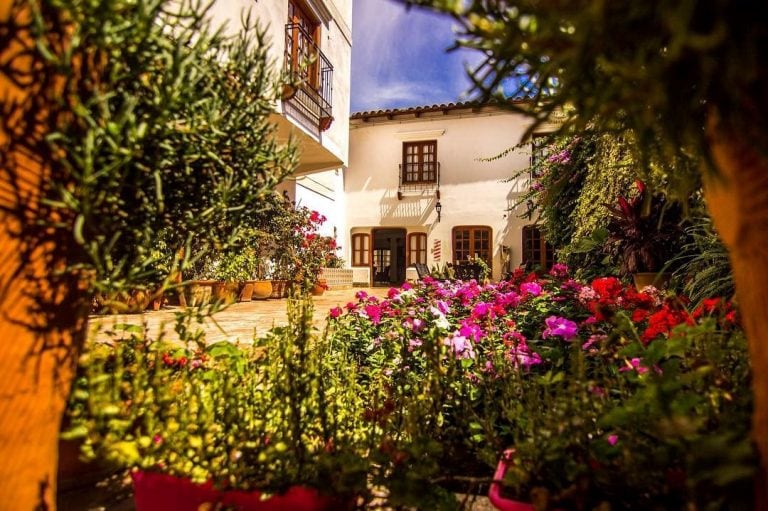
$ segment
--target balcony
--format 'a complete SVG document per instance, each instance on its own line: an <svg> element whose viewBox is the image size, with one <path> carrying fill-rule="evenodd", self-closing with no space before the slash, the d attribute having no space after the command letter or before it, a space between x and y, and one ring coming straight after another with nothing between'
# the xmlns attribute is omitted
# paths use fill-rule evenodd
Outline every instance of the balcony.
<svg viewBox="0 0 768 511"><path fill-rule="evenodd" d="M311 133L316 136L330 127L332 120L332 89L333 67L311 36L300 24L290 23L286 25L285 70L294 83L283 90L283 100L286 112Z"/></svg>
<svg viewBox="0 0 768 511"><path fill-rule="evenodd" d="M435 192L436 199L440 198L440 162L424 162L418 163L399 164L399 169L398 190L397 194L398 200L402 200L403 196Z"/></svg>

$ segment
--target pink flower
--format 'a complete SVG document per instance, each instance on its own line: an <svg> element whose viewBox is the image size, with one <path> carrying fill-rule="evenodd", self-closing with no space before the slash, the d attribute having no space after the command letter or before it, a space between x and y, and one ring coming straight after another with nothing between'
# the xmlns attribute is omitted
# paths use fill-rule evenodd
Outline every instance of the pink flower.
<svg viewBox="0 0 768 511"><path fill-rule="evenodd" d="M642 365L641 359L635 357L628 361L625 361L626 365L622 366L619 370L620 372L631 371L633 370L642 375L648 372L648 368Z"/></svg>
<svg viewBox="0 0 768 511"><path fill-rule="evenodd" d="M367 298L369 296L368 295L365 291L361 290L360 290L356 292L355 297L359 300L363 300Z"/></svg>
<svg viewBox="0 0 768 511"><path fill-rule="evenodd" d="M530 366L540 364L542 361L540 355L532 351L523 343L521 343L509 350L506 357L514 367L521 367L528 369Z"/></svg>
<svg viewBox="0 0 768 511"><path fill-rule="evenodd" d="M612 434L607 437L607 442L612 446L616 445L616 444L618 441L618 435L614 434Z"/></svg>
<svg viewBox="0 0 768 511"><path fill-rule="evenodd" d="M466 338L460 335L454 334L442 340L443 344L450 347L457 359L475 358L474 350L471 342Z"/></svg>
<svg viewBox="0 0 768 511"><path fill-rule="evenodd" d="M398 296L400 292L397 288L390 288L387 293L387 297L390 299L392 299Z"/></svg>
<svg viewBox="0 0 768 511"><path fill-rule="evenodd" d="M484 336L485 338L485 333L482 328L478 325L474 323L469 320L462 320L460 324L459 334L464 337L471 338L475 342L479 342Z"/></svg>
<svg viewBox="0 0 768 511"><path fill-rule="evenodd" d="M542 338L547 338L551 336L561 337L564 340L568 341L577 336L578 330L578 326L576 323L565 318L555 316L551 316L545 319L545 323L547 327L542 334Z"/></svg>
<svg viewBox="0 0 768 511"><path fill-rule="evenodd" d="M442 300L437 300L435 303L437 309L444 314L448 314L450 310L450 307L448 303Z"/></svg>
<svg viewBox="0 0 768 511"><path fill-rule="evenodd" d="M506 293L499 293L496 297L495 301L498 306L505 308L509 307L514 308L518 306L520 302L520 297L517 293L513 292Z"/></svg>
<svg viewBox="0 0 768 511"><path fill-rule="evenodd" d="M481 318L488 315L490 319L494 316L492 312L493 312L491 306L487 303L481 302L476 304L471 313L471 316L476 319Z"/></svg>
<svg viewBox="0 0 768 511"><path fill-rule="evenodd" d="M538 283L534 282L525 282L520 285L520 291L524 296L529 294L533 296L539 296L542 291L542 287Z"/></svg>
<svg viewBox="0 0 768 511"><path fill-rule="evenodd" d="M603 334L594 334L589 337L589 339L582 345L582 349L586 349L585 350L589 348L596 343L603 342L606 338L607 340L607 335Z"/></svg>
<svg viewBox="0 0 768 511"><path fill-rule="evenodd" d="M567 265L560 263L558 263L553 265L549 273L553 276L560 278L567 278L569 270Z"/></svg>
<svg viewBox="0 0 768 511"><path fill-rule="evenodd" d="M330 317L335 319L336 318L340 317L343 311L340 307L335 307L330 309Z"/></svg>

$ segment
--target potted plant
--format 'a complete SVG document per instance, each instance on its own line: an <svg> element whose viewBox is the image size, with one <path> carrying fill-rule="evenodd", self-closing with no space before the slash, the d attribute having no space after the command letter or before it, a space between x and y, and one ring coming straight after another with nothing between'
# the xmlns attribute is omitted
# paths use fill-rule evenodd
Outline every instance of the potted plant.
<svg viewBox="0 0 768 511"><path fill-rule="evenodd" d="M605 205L611 217L606 227L608 234L605 250L619 261L619 270L624 275L632 275L639 290L649 284L660 286L668 281L669 275L658 275L667 262L672 258L683 244L682 211L679 205L670 203L663 194L648 195L646 186L641 180L635 182L638 192L633 198L618 196L616 205Z"/></svg>
<svg viewBox="0 0 768 511"><path fill-rule="evenodd" d="M178 317L178 328L187 346L144 338L141 328L114 332L112 343L92 342L80 364L81 370L69 409L70 427L68 438L83 437L83 454L89 458L99 458L132 471L137 511L168 509L196 511L203 506L229 506L249 510L294 509L328 510L345 509L367 494L368 451L372 430L362 419L364 393L343 358L327 356L329 339L314 334L310 301L289 300L290 325L274 329L251 345L235 345L225 341L206 346L205 339L192 339L187 323L194 320L192 313Z"/></svg>

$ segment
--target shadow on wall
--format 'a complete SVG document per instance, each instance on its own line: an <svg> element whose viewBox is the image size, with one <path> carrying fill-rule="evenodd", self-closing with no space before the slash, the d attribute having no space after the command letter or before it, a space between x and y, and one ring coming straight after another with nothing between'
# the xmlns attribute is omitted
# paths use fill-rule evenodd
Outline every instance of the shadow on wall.
<svg viewBox="0 0 768 511"><path fill-rule="evenodd" d="M380 225L385 226L420 225L428 225L436 221L435 210L435 205L437 201L433 192L422 192L422 194L405 196L399 201L395 192L387 190L380 200Z"/></svg>

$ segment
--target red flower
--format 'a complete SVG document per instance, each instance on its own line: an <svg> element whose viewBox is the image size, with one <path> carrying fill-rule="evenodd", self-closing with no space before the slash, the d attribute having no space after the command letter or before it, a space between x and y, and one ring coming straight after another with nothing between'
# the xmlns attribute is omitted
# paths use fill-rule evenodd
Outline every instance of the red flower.
<svg viewBox="0 0 768 511"><path fill-rule="evenodd" d="M683 323L693 323L693 321L686 311L680 310L672 310L669 305L665 304L659 311L650 316L648 327L642 335L643 342L647 343L662 334L668 334L676 326Z"/></svg>
<svg viewBox="0 0 768 511"><path fill-rule="evenodd" d="M636 309L632 314L631 318L633 322L638 323L643 321L648 318L648 317L650 313L648 310L642 309Z"/></svg>
<svg viewBox="0 0 768 511"><path fill-rule="evenodd" d="M622 284L616 277L604 277L593 280L591 287L597 292L601 299L615 299L622 293Z"/></svg>

